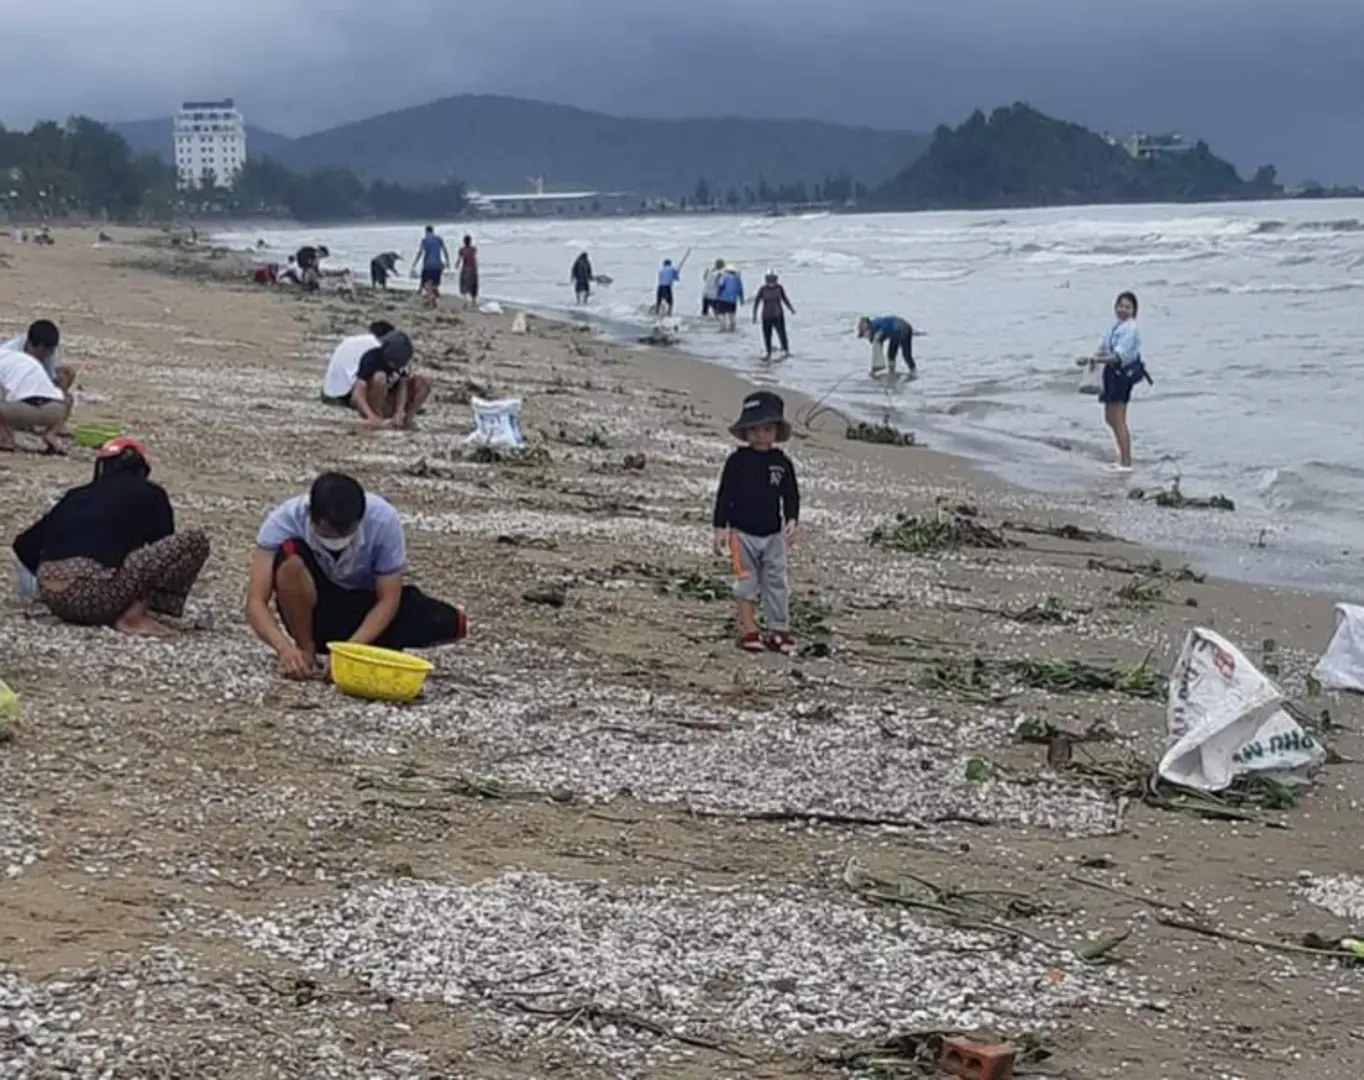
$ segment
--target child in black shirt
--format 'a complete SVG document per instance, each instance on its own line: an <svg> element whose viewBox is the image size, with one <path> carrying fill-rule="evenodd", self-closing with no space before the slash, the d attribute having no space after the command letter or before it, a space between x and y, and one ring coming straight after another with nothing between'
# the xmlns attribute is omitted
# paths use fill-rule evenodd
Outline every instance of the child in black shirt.
<svg viewBox="0 0 1364 1080"><path fill-rule="evenodd" d="M721 476L713 520L715 553L729 552L733 573L740 649L758 653L766 648L789 655L795 651L790 631L790 597L787 551L794 544L799 513L799 493L793 462L774 444L790 440L791 426L784 418L784 403L777 394L759 390L745 397L740 417L730 428L731 433L746 444L729 455ZM759 633L755 613L760 600L768 635L765 642Z"/></svg>

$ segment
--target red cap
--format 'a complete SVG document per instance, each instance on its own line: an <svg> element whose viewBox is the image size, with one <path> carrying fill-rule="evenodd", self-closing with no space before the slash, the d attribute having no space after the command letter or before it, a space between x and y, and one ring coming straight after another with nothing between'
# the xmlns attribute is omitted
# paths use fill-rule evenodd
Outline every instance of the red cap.
<svg viewBox="0 0 1364 1080"><path fill-rule="evenodd" d="M130 451L147 460L147 455L145 446L134 438L121 436L111 440L98 450L96 459L109 459L119 457L124 453Z"/></svg>

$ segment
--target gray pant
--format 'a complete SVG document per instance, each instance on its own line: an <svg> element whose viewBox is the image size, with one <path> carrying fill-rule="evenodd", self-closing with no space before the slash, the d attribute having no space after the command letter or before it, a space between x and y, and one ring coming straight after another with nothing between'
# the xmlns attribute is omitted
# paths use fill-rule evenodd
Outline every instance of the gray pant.
<svg viewBox="0 0 1364 1080"><path fill-rule="evenodd" d="M788 632L790 625L790 593L787 551L784 537L780 532L762 538L731 530L730 543L732 570L734 578L733 595L736 600L755 602L760 601L766 628L770 632Z"/></svg>

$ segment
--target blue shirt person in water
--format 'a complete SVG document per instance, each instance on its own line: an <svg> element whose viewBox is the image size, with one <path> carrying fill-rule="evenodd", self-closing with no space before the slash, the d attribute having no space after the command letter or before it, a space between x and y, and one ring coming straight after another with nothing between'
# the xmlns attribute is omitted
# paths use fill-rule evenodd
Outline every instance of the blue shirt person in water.
<svg viewBox="0 0 1364 1080"><path fill-rule="evenodd" d="M427 225L413 261L413 270L421 263L420 282L420 291L432 307L438 302L440 285L443 271L451 265L450 255L443 239L435 231L433 225Z"/></svg>
<svg viewBox="0 0 1364 1080"><path fill-rule="evenodd" d="M903 353L908 373L913 374L917 371L913 353L914 330L909 322L897 316L884 315L875 317L863 317L859 319L857 330L858 338L868 340L873 348L872 375L881 373L883 359L888 361L889 372L894 375L898 356Z"/></svg>
<svg viewBox="0 0 1364 1080"><path fill-rule="evenodd" d="M1101 340L1098 351L1089 363L1103 365L1100 401L1104 406L1106 422L1113 434L1117 451L1117 460L1110 468L1125 473L1132 470L1131 435L1125 419L1133 388L1142 381L1151 382L1143 361L1141 340L1137 324L1138 300L1134 292L1125 291L1119 294L1115 302L1116 322Z"/></svg>
<svg viewBox="0 0 1364 1080"><path fill-rule="evenodd" d="M658 274L658 278L654 311L655 315L673 315L674 297L673 289L680 279L679 270L672 263L671 259L664 259Z"/></svg>

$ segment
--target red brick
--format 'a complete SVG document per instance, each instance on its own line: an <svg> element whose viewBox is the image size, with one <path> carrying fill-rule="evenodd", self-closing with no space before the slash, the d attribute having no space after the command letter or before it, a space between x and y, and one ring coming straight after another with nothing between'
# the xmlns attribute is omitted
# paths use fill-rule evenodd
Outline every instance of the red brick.
<svg viewBox="0 0 1364 1080"><path fill-rule="evenodd" d="M950 1038L944 1041L940 1066L943 1071L962 1080L1012 1080L1015 1049L1009 1044L984 1044L965 1038Z"/></svg>

